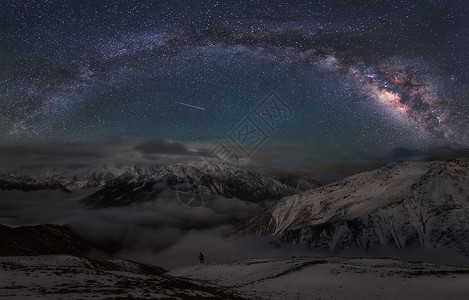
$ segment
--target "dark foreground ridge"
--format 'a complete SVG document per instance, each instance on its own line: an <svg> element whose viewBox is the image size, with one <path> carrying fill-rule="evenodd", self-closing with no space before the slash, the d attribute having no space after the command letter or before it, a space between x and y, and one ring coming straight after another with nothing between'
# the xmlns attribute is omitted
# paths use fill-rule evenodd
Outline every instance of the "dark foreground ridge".
<svg viewBox="0 0 469 300"><path fill-rule="evenodd" d="M54 225L50 224L44 224L40 225L32 226L11 227L0 225L0 256L13 256L36 255L64 254L79 255L84 255L91 250L91 246L74 232L67 226Z"/></svg>

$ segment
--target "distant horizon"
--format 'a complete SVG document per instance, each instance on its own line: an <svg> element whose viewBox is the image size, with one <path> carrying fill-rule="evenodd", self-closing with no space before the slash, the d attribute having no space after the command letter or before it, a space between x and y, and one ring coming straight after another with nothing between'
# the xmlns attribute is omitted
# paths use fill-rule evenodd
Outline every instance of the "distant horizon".
<svg viewBox="0 0 469 300"><path fill-rule="evenodd" d="M100 166L107 164L113 165L132 166L140 164L164 166L178 163L199 162L208 159L215 163L231 165L229 161L221 161L211 150L221 141L191 142L184 142L165 139L124 139L120 138L77 143L47 142L0 145L0 156L3 162L0 166L0 174L28 167L41 168L68 168L72 169ZM234 166L280 176L291 175L316 178L325 182L333 182L358 173L375 169L397 161L440 161L469 158L469 148L461 148L441 147L424 150L397 148L378 156L367 155L366 153L352 155L348 157L327 157L327 154L321 153L316 157L322 157L323 161L315 158L314 154L310 154L309 159L286 160L281 157L288 155L288 151L293 145L285 149L284 143L276 144L274 140L261 147L250 157L240 156L239 164ZM304 144L296 144L296 154L307 153L308 146ZM284 152L278 151L282 148Z"/></svg>

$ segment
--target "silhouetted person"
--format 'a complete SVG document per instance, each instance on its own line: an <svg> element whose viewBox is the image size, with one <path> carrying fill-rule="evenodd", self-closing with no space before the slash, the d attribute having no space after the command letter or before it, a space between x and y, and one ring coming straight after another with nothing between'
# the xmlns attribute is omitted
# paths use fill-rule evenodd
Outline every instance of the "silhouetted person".
<svg viewBox="0 0 469 300"><path fill-rule="evenodd" d="M205 260L204 256L201 251L199 254L199 259L201 264L203 264Z"/></svg>

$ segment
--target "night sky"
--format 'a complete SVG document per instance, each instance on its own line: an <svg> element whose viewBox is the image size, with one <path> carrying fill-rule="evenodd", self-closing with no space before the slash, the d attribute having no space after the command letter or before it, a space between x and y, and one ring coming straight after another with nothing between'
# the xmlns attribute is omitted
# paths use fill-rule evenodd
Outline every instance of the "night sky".
<svg viewBox="0 0 469 300"><path fill-rule="evenodd" d="M274 91L291 112L289 118L268 132L268 145L302 144L301 150L292 150L285 146L276 148L281 160L310 158L313 152L339 157L361 153L376 155L398 149L424 150L439 147L465 148L469 146L469 2L462 1L195 1L21 1L1 0L0 5L0 144L15 144L52 142L87 143L104 139L164 139L183 143L214 142L226 138L244 117L252 115L259 103Z"/></svg>

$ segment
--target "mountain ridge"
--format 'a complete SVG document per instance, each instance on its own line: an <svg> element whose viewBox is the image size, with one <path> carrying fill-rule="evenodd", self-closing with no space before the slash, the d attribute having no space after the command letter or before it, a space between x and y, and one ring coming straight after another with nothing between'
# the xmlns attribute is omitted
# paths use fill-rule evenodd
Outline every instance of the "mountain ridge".
<svg viewBox="0 0 469 300"><path fill-rule="evenodd" d="M236 197L242 200L257 202L269 199L279 199L284 196L302 192L320 186L321 182L314 179L305 179L297 177L278 177L267 175L230 166L204 162L193 162L186 164L178 164L163 166L150 175L144 175L137 177L124 174L110 181L98 191L82 201L91 207L98 208L116 206L124 206L149 201L157 198L161 192L168 189L187 195L195 194L209 197L218 195L230 198ZM199 202L198 205L204 204Z"/></svg>

